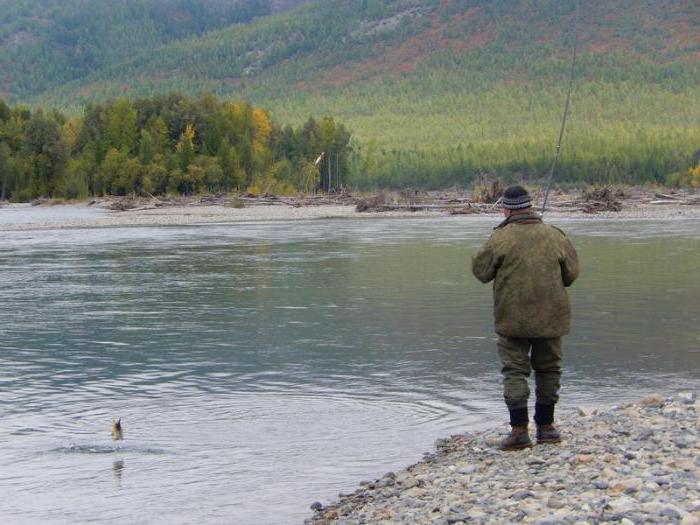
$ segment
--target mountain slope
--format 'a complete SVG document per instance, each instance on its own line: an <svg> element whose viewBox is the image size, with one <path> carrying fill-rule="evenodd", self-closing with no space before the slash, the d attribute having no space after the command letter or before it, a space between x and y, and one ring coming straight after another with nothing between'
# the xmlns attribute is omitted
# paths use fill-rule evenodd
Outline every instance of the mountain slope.
<svg viewBox="0 0 700 525"><path fill-rule="evenodd" d="M562 60L568 60L567 39L576 23L581 27L582 72L608 81L631 80L685 85L698 79L700 7L686 0L645 1L623 0L611 6L601 0L585 1L577 14L573 2L504 0L496 3L483 0L397 0L386 2L363 0L309 2L290 13L260 19L243 26L238 24L192 38L178 39L170 45L144 50L93 74L79 84L87 86L89 93L108 92L103 83L133 90L196 81L219 92L233 92L242 82L264 91L273 88L286 91L290 80L300 90L312 90L321 86L336 87L412 73L449 66L463 68L467 81L506 80L517 82L546 78L558 73Z"/></svg>
<svg viewBox="0 0 700 525"><path fill-rule="evenodd" d="M0 69L5 90L10 97L33 96L55 88L66 82L100 72L103 68L142 53L147 53L168 43L223 27L250 21L298 5L301 0L123 0L106 2L98 0L0 0Z"/></svg>
<svg viewBox="0 0 700 525"><path fill-rule="evenodd" d="M601 0L582 0L578 12L574 0L391 0L329 0L307 2L287 12L262 16L246 24L228 25L170 40L110 62L94 72L57 87L31 93L9 84L10 99L67 106L128 94L142 95L174 89L192 93L208 90L227 97L250 99L271 109L278 120L299 123L311 114L332 114L350 125L363 149L368 178L381 182L425 183L426 178L439 185L457 179L464 170L537 175L547 168L560 117L575 25L580 29L580 53L572 114L562 168L563 177L597 179L633 178L640 173L657 178L682 167L700 145L700 8L693 0L622 0L612 3Z"/></svg>

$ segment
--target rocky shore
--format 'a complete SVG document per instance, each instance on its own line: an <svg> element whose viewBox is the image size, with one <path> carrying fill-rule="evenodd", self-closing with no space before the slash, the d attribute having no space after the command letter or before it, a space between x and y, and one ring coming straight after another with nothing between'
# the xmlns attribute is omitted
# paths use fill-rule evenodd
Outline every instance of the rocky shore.
<svg viewBox="0 0 700 525"><path fill-rule="evenodd" d="M541 525L570 524L648 524L669 523L687 525L700 524L700 402L695 393L682 393L671 399L652 394L637 403L596 410L581 409L558 419L565 441L558 445L537 445L530 449L508 453L498 450L498 431L453 436L436 442L437 451L425 455L422 461L400 472L387 474L375 481L364 481L353 494L341 494L338 501L326 506L317 501L312 505L315 515L306 521L306 525L393 524L432 524L436 525L530 523Z"/></svg>

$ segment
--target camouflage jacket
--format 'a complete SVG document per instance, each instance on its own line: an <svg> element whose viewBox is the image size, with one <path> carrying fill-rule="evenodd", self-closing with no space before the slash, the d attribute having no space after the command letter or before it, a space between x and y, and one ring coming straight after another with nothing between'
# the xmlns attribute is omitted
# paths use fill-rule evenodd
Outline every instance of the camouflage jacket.
<svg viewBox="0 0 700 525"><path fill-rule="evenodd" d="M573 246L562 231L555 227L545 224L535 212L513 215L501 223L472 261L472 271L479 280L485 283L493 280L494 314L497 333L506 337L553 338L565 335L570 329L571 314L568 296L565 288L571 285L578 276L579 270L577 254Z"/></svg>

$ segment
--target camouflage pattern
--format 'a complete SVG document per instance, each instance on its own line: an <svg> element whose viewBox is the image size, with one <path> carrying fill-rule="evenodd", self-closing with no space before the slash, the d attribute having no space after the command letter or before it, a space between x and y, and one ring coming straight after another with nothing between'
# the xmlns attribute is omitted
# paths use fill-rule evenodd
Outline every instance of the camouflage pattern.
<svg viewBox="0 0 700 525"><path fill-rule="evenodd" d="M472 269L475 276L485 284L493 279L494 312L496 331L501 336L520 338L557 338L569 333L571 317L569 301L565 287L570 286L578 276L579 268L576 251L563 232L557 228L543 223L537 213L528 212L511 215L498 227L472 261Z"/></svg>
<svg viewBox="0 0 700 525"><path fill-rule="evenodd" d="M530 392L527 379L531 373L531 368L535 370L536 394L537 404L553 405L557 403L560 384L562 353L562 345L561 338L539 339L514 338L499 336L498 347L499 356L502 364L502 369L504 389L504 396L507 407L512 410L527 407Z"/></svg>

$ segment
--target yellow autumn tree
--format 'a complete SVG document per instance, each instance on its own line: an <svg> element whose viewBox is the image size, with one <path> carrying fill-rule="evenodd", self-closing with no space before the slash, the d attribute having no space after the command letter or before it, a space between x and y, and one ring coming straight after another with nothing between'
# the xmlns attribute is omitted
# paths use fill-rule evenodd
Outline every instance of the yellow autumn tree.
<svg viewBox="0 0 700 525"><path fill-rule="evenodd" d="M187 124L185 130L181 135L176 147L177 154L180 167L184 172L194 159L195 155L195 149L194 142L196 133L194 128L191 124Z"/></svg>
<svg viewBox="0 0 700 525"><path fill-rule="evenodd" d="M254 130L253 148L256 155L262 156L267 150L267 147L272 129L272 124L269 116L267 112L260 108L255 108L252 112L252 119Z"/></svg>

